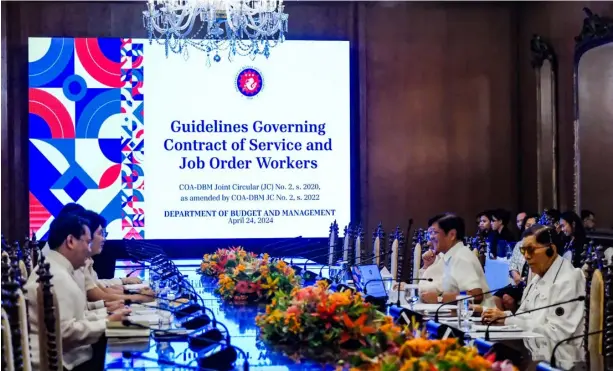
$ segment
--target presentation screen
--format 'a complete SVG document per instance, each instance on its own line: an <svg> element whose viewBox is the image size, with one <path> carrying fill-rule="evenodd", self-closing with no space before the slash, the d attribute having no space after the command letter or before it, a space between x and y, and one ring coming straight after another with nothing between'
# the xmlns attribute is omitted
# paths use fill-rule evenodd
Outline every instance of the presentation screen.
<svg viewBox="0 0 613 371"><path fill-rule="evenodd" d="M75 202L104 216L108 222L108 239L211 239L325 237L332 220L350 221L350 71L349 41L287 41L272 49L270 58L235 57L231 62L223 54L219 63L213 55L191 49L188 57L174 54L166 57L164 46L141 39L103 38L29 38L29 173L30 226L40 239L45 237L51 223L65 204Z"/></svg>

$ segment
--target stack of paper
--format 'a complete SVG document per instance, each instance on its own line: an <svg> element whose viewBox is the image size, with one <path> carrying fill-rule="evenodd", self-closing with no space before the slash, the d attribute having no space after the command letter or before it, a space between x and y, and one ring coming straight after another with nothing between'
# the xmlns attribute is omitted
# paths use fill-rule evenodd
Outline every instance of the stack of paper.
<svg viewBox="0 0 613 371"><path fill-rule="evenodd" d="M146 283L142 283L138 284L130 284L124 285L124 289L126 290L130 290L135 291L140 290L144 288L148 288L150 286Z"/></svg>
<svg viewBox="0 0 613 371"><path fill-rule="evenodd" d="M106 337L110 338L117 337L149 337L151 329L133 328L107 328L105 332Z"/></svg>

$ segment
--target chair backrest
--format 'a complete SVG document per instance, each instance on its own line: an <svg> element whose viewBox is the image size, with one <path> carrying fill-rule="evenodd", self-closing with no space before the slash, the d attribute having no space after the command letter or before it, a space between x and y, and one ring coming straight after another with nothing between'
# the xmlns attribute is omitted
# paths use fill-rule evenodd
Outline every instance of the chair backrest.
<svg viewBox="0 0 613 371"><path fill-rule="evenodd" d="M354 228L350 223L344 229L343 244L342 257L343 261L348 262L352 262L355 253L354 246L355 241Z"/></svg>
<svg viewBox="0 0 613 371"><path fill-rule="evenodd" d="M372 252L373 258L372 263L380 267L380 269L385 266L384 258L385 251L385 233L381 223L380 222L378 226L373 233L373 245Z"/></svg>
<svg viewBox="0 0 613 371"><path fill-rule="evenodd" d="M2 308L7 314L10 331L12 350L12 362L15 371L31 371L31 365L27 309L25 298L21 289L21 283L11 280L2 285Z"/></svg>
<svg viewBox="0 0 613 371"><path fill-rule="evenodd" d="M12 339L10 325L8 315L2 307L1 314L1 343L2 351L0 355L2 367L2 371L15 371L14 365L13 354Z"/></svg>
<svg viewBox="0 0 613 371"><path fill-rule="evenodd" d="M329 245L328 265L334 265L339 257L338 255L339 249L339 238L338 231L339 229L336 220L330 226L329 236L328 240L329 242L328 247Z"/></svg>
<svg viewBox="0 0 613 371"><path fill-rule="evenodd" d="M41 254L41 259L39 264L38 275L37 301L39 305L37 309L38 325L38 337L40 357L40 371L59 371L63 370L62 357L62 340L59 307L57 300L51 281L52 275L50 274L49 263L46 263L44 258Z"/></svg>
<svg viewBox="0 0 613 371"><path fill-rule="evenodd" d="M389 236L389 251L391 255L390 264L390 272L394 280L397 280L401 275L400 262L401 264L401 252L404 252L404 246L405 242L403 233L401 231L399 226L397 226L393 234Z"/></svg>
<svg viewBox="0 0 613 371"><path fill-rule="evenodd" d="M356 230L354 238L354 258L357 265L361 264L361 260L364 254L364 233L363 229L361 225L359 225Z"/></svg>
<svg viewBox="0 0 613 371"><path fill-rule="evenodd" d="M601 335L586 336L583 343L588 369L613 369L613 301L611 297L613 293L613 267L604 255L605 248L601 245L596 246L592 241L585 246L585 262L583 270L586 278L585 327L585 333L603 331Z"/></svg>

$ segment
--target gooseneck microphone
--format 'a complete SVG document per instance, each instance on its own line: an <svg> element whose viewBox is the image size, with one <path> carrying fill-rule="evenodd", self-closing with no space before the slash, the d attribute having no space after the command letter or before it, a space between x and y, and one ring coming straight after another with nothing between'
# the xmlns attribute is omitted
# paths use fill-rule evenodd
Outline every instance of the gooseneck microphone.
<svg viewBox="0 0 613 371"><path fill-rule="evenodd" d="M197 339L200 344L205 343L209 345L225 345L226 348L206 357L202 357L198 360L202 367L209 369L220 369L214 366L221 366L232 365L237 359L236 350L244 357L243 370L248 371L249 369L248 354L242 349L229 343L225 343L220 340L212 340L208 338L201 337ZM170 330L157 329L124 319L121 324L127 327L133 326L153 331L164 332L174 335L178 335L174 331ZM206 364L208 366L202 366L202 364Z"/></svg>
<svg viewBox="0 0 613 371"><path fill-rule="evenodd" d="M356 264L356 265L360 265L370 260L383 257L390 254L390 252L388 251L383 251L383 252L377 255L373 254L361 258Z"/></svg>
<svg viewBox="0 0 613 371"><path fill-rule="evenodd" d="M400 286L400 283L407 283L418 281L426 281L431 282L434 280L431 278L415 278L409 279L405 281L398 280L391 278L383 278L381 279L372 279L365 282L364 287L364 293L367 294L367 287L369 283L374 282L387 282L391 281L394 282L398 281L398 286Z"/></svg>
<svg viewBox="0 0 613 371"><path fill-rule="evenodd" d="M477 297L482 296L502 290L514 286L511 284L506 285L506 286L492 290L487 291L476 295L466 296L452 301L441 303L441 305L439 306L435 312L434 321L438 323L439 323L439 311L443 306L448 305L456 304L462 301L472 299Z"/></svg>
<svg viewBox="0 0 613 371"><path fill-rule="evenodd" d="M604 333L604 330L597 330L599 331L595 331L591 332L573 336L562 340L558 342L557 342L552 351L550 362L551 367L554 368L556 367L556 359L555 354L558 347L564 343L570 341L583 338L587 336L590 336Z"/></svg>
<svg viewBox="0 0 613 371"><path fill-rule="evenodd" d="M545 306L528 310L521 312L501 317L489 323L486 328L485 335L485 340L488 341L490 340L490 326L495 322L499 320L505 320L505 319L538 311L570 303L580 301L584 301L586 296L580 296L572 299L559 302Z"/></svg>
<svg viewBox="0 0 613 371"><path fill-rule="evenodd" d="M197 366L183 365L179 363L170 361L162 358L161 357L157 359L156 358L146 357L141 354L137 354L133 352L127 351L122 353L123 358L143 359L141 360L151 361L156 363L165 365L169 366L173 366L173 368L202 371L219 371L214 369L205 368Z"/></svg>
<svg viewBox="0 0 613 371"><path fill-rule="evenodd" d="M314 257L309 260L314 260L319 258L328 257L335 255L338 252L331 252L333 253L329 253ZM332 265L330 264L325 264L320 267L320 268L318 276L323 278L322 273L324 268L326 267L330 267ZM344 249L339 252L341 256L347 251L351 250L349 249Z"/></svg>

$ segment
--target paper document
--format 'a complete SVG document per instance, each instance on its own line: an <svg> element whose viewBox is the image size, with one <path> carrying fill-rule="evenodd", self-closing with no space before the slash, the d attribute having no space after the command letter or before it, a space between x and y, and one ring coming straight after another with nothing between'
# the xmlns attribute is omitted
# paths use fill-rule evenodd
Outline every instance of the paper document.
<svg viewBox="0 0 613 371"><path fill-rule="evenodd" d="M129 290L138 290L149 287L149 284L145 283L141 283L139 284L130 284L124 285L124 289Z"/></svg>
<svg viewBox="0 0 613 371"><path fill-rule="evenodd" d="M105 332L106 337L110 338L115 337L150 337L150 329L132 328L107 328Z"/></svg>

